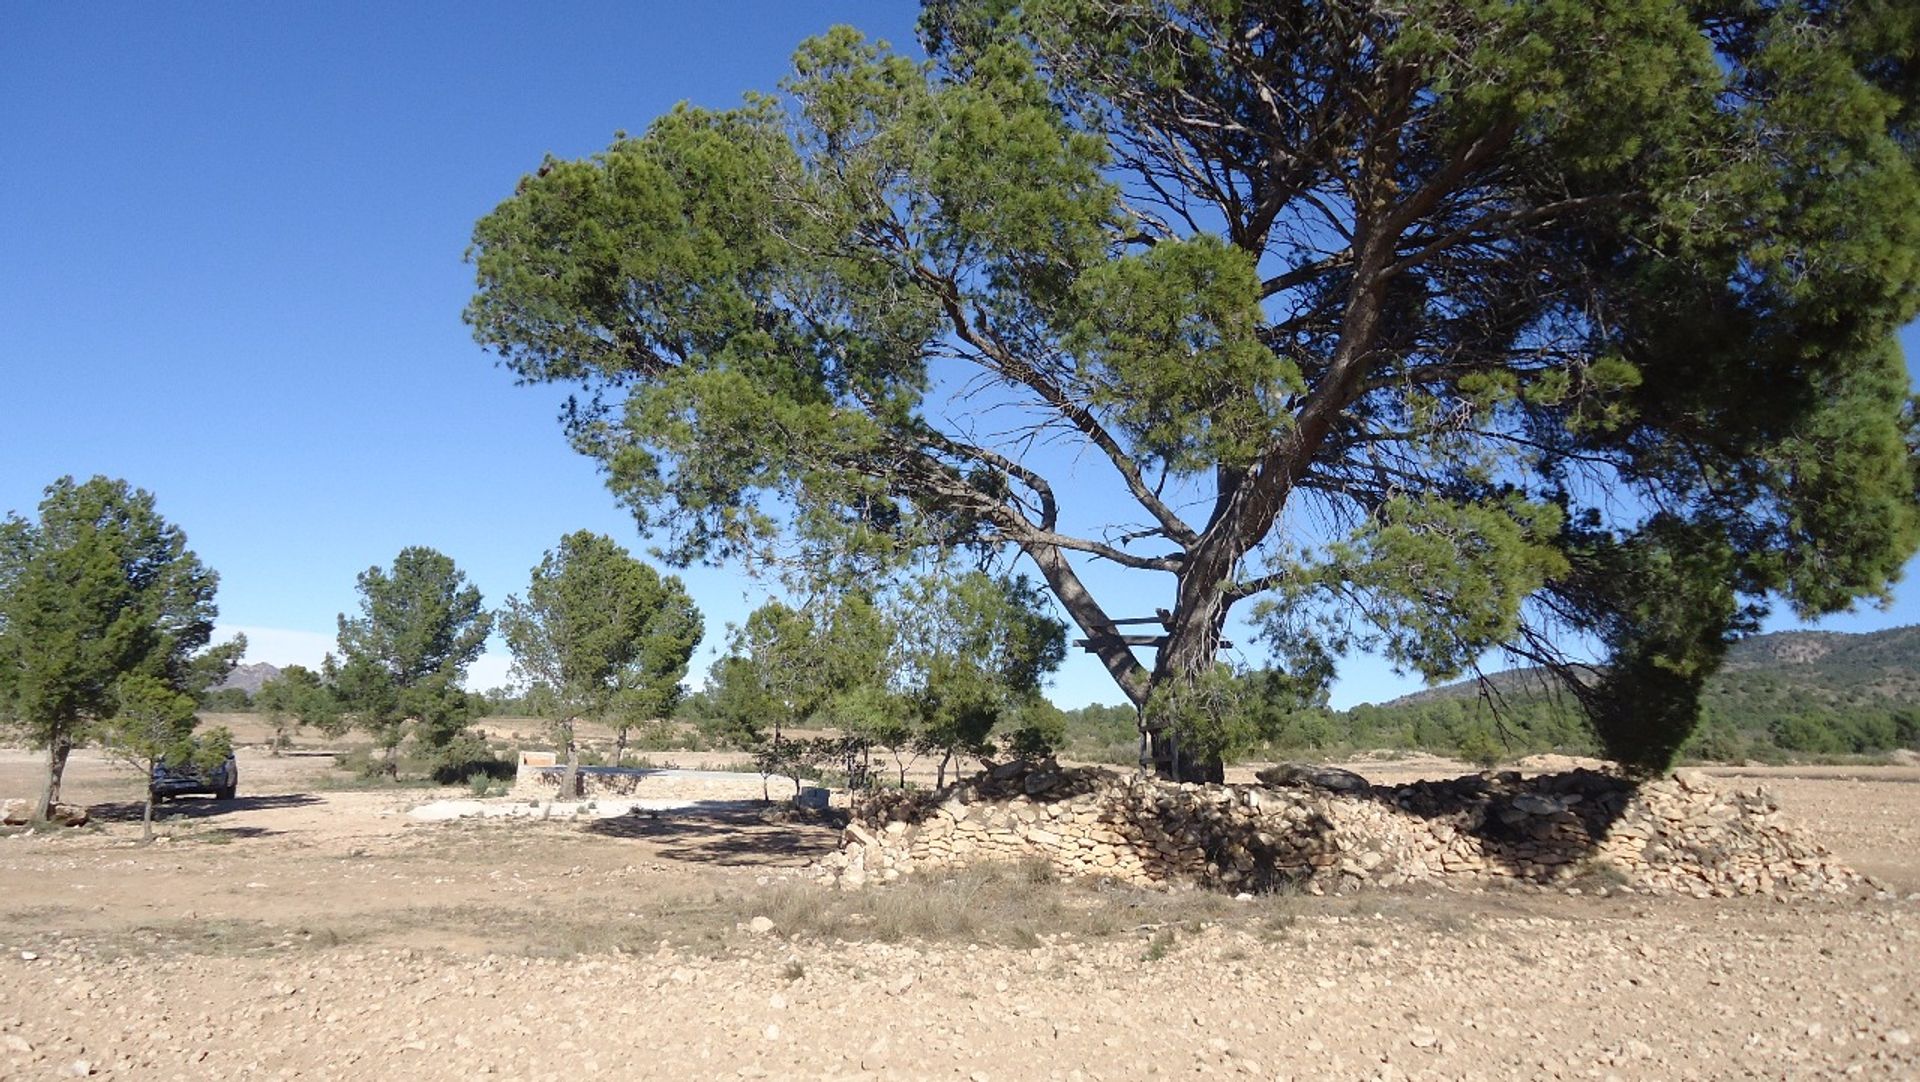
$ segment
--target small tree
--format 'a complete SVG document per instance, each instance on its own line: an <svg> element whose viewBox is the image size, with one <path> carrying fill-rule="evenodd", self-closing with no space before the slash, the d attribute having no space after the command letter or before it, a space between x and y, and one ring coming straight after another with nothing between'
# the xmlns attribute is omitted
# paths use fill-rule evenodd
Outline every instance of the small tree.
<svg viewBox="0 0 1920 1082"><path fill-rule="evenodd" d="M770 698L756 666L749 658L730 654L717 659L709 669L705 687L687 703L690 716L710 736L726 744L743 748L755 747L761 741L761 726L771 718Z"/></svg>
<svg viewBox="0 0 1920 1082"><path fill-rule="evenodd" d="M290 665L260 687L254 698L254 704L273 729L272 754L279 757L283 748L290 744L292 734L300 728L312 726L332 738L341 735L346 727L333 693L318 673L298 665Z"/></svg>
<svg viewBox="0 0 1920 1082"><path fill-rule="evenodd" d="M832 724L872 722L883 715L877 694L885 688L894 632L884 613L863 592L841 589L797 609L779 601L770 601L754 611L743 625L733 628L729 655L716 663L715 702L733 728L758 745L756 759L764 778L783 773L794 779L797 794L801 769L820 758L820 750L810 743L790 741L786 729L816 721Z"/></svg>
<svg viewBox="0 0 1920 1082"><path fill-rule="evenodd" d="M1065 654L1065 625L1045 612L1043 595L1023 577L996 577L980 572L948 576L936 570L916 581L903 593L901 614L895 620L901 630L903 662L913 686L915 742L940 756L936 783L944 785L947 771L955 756L990 752L992 732L1012 722L1028 736L1015 742L1022 750L1039 751L1042 731L1062 731L1064 726L1020 725L1021 719L1037 719L1042 681L1063 662Z"/></svg>
<svg viewBox="0 0 1920 1082"><path fill-rule="evenodd" d="M48 751L46 781L36 812L43 819L59 799L64 768L73 748L84 743L101 723L121 713L120 691L129 677L146 676L170 691L193 696L226 675L246 648L243 637L210 649L218 578L187 548L185 534L155 512L153 496L122 481L96 477L82 484L66 476L47 488L36 523L11 515L0 524L0 717L34 746Z"/></svg>
<svg viewBox="0 0 1920 1082"><path fill-rule="evenodd" d="M508 597L501 625L521 677L553 689L557 705L555 730L567 756L562 795L578 793L578 756L574 725L583 714L609 718L617 727L616 765L623 757L629 728L635 721L669 717L679 698L689 660L703 633L702 617L677 577L663 578L608 537L587 531L568 534L533 570L525 598Z"/></svg>
<svg viewBox="0 0 1920 1082"><path fill-rule="evenodd" d="M103 740L111 755L140 771L146 787L143 815L143 840L151 840L156 796L151 782L155 768L161 761L178 768L206 770L220 766L232 750L231 734L222 726L197 739L194 733L197 722L195 697L175 690L163 681L140 673L124 678L117 690L118 711L103 724Z"/></svg>
<svg viewBox="0 0 1920 1082"><path fill-rule="evenodd" d="M397 752L407 720L415 721L419 742L430 751L442 750L474 715L474 701L458 686L467 666L481 654L494 617L483 609L481 594L446 555L418 545L401 550L389 571L372 566L357 577L361 615L350 620L344 613L338 617L339 660L329 654L323 669L342 706L385 752L385 773L397 774Z"/></svg>

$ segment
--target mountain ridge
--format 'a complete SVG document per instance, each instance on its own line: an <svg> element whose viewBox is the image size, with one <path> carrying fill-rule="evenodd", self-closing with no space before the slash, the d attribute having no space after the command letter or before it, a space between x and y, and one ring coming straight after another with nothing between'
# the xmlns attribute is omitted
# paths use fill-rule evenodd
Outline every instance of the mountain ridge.
<svg viewBox="0 0 1920 1082"><path fill-rule="evenodd" d="M223 680L208 690L213 691L239 689L244 691L250 696L256 694L264 683L279 676L282 670L277 666L263 661L236 666Z"/></svg>
<svg viewBox="0 0 1920 1082"><path fill-rule="evenodd" d="M1759 634L1733 643L1723 666L1708 682L1708 695L1725 694L1749 682L1785 683L1842 695L1874 692L1876 697L1920 703L1920 625L1908 625L1871 632L1788 631ZM1541 666L1523 666L1487 674L1486 681L1500 695L1558 694L1560 689ZM1481 681L1469 678L1370 705L1384 709L1482 696Z"/></svg>

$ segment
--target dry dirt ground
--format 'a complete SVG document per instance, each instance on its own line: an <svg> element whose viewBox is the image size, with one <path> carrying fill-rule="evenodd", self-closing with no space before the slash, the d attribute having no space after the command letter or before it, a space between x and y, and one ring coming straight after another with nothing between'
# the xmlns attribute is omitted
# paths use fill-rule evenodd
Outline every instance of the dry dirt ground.
<svg viewBox="0 0 1920 1082"><path fill-rule="evenodd" d="M837 1077L1051 1079L1210 1075L1261 1078L1763 1078L1920 1076L1920 868L1920 768L1761 771L1785 807L1843 857L1897 889L1901 900L1841 903L1707 902L1606 893L1370 893L1353 897L1157 895L1054 882L1021 867L835 895L792 872L836 843L833 829L736 811L600 821L411 822L408 807L464 791L343 789L326 755L241 752L242 798L228 804L190 797L168 806L161 843L140 845L136 777L79 753L66 792L105 818L100 827L0 838L0 1078L337 1078L341 1079ZM38 757L0 750L0 798L33 791ZM1379 781L1458 769L1454 763L1357 763Z"/></svg>

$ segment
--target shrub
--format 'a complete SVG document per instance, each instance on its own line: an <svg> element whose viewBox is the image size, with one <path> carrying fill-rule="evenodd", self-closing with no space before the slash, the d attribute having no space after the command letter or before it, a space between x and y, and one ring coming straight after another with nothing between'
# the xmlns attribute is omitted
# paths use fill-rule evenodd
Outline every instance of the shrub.
<svg viewBox="0 0 1920 1082"><path fill-rule="evenodd" d="M486 741L471 731L465 731L436 751L428 772L432 779L441 784L471 784L471 779L477 775L495 781L511 781L515 772L514 764L498 758Z"/></svg>

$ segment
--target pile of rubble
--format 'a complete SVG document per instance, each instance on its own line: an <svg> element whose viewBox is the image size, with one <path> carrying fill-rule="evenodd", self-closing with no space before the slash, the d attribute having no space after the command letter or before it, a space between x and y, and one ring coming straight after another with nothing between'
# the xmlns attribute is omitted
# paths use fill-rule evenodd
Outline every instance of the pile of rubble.
<svg viewBox="0 0 1920 1082"><path fill-rule="evenodd" d="M1762 789L1722 789L1695 770L1645 782L1589 769L1524 778L1516 771L1380 787L1346 771L1287 766L1264 772L1258 785L1179 784L1047 763L1007 763L934 792L884 791L857 803L840 849L818 867L821 879L849 888L914 872L985 860L1044 860L1065 876L1101 877L1145 887L1192 885L1231 891L1259 891L1290 885L1313 892L1402 885L1505 882L1599 887L1695 896L1848 894L1871 884L1779 820L1777 803Z"/></svg>

